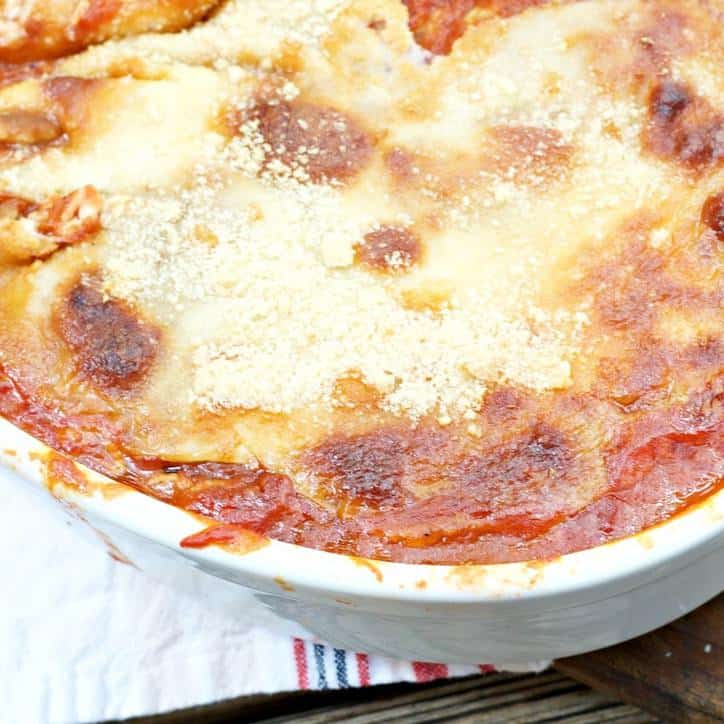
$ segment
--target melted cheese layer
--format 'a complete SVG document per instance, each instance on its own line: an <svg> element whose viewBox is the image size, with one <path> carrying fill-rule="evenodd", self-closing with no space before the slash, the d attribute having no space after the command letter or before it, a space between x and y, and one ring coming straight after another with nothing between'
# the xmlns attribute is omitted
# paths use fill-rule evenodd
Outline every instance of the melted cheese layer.
<svg viewBox="0 0 724 724"><path fill-rule="evenodd" d="M0 367L39 404L112 422L104 471L123 470L125 458L248 466L250 471L185 469L135 483L162 498L175 483L188 509L219 510L199 497L220 474L224 494L267 496L262 469L285 478L300 501L285 525L333 526L375 519L339 536L360 541L356 552L419 560L503 560L590 545L653 523L654 513L628 513L604 524L609 499L625 477L641 506L669 516L686 496L675 464L640 478L631 472L637 458L691 456L707 491L721 479L718 438L723 355L724 95L718 76L724 57L721 11L712 2L640 0L520 3L515 13L503 2L458 3L455 17L429 16L426 3L391 0L318 0L311 2L228 0L202 21L194 21L214 3L195 3L157 26L134 25L134 3L121 3L121 15L71 50L96 42L84 52L2 70L0 112ZM680 450L674 438L678 416L692 418L692 406L709 420L707 430L691 423ZM585 541L565 531L577 515L601 534ZM340 543L312 536L295 542L338 550ZM437 552L413 556L428 535ZM260 531L287 540L285 526ZM250 523L237 512L226 523ZM671 490L650 482L667 478Z"/></svg>

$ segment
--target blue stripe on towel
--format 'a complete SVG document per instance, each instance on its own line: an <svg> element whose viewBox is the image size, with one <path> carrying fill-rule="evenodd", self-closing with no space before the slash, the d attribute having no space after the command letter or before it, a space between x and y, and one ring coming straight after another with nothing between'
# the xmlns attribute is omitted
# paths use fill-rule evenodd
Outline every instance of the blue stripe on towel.
<svg viewBox="0 0 724 724"><path fill-rule="evenodd" d="M334 656L335 664L338 686L341 688L348 688L349 686L347 671L346 652L343 650L335 648L334 651Z"/></svg>
<svg viewBox="0 0 724 724"><path fill-rule="evenodd" d="M320 644L314 644L313 648L314 656L318 677L318 689L323 690L328 689L329 687L326 676L326 671L324 655L325 655L325 647Z"/></svg>

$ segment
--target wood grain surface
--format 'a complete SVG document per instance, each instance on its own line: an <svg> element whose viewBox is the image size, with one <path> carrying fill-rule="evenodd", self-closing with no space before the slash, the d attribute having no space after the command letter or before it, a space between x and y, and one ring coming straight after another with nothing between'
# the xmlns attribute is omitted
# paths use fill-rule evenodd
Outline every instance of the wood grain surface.
<svg viewBox="0 0 724 724"><path fill-rule="evenodd" d="M601 691L644 708L666 720L682 724L707 724L724 720L724 596L720 596L691 614L662 629L617 646L580 656L556 662L556 668Z"/></svg>
<svg viewBox="0 0 724 724"><path fill-rule="evenodd" d="M621 703L610 697L596 692L558 672L550 671L542 674L490 674L422 685L399 684L352 690L291 694L239 699L158 717L132 720L136 724L224 724L247 722L263 722L267 724L329 724L336 722L355 724L374 724L390 722L397 724L418 724L437 722L449 722L491 724L536 724L546 722L557 722L563 724L650 724L660 720L635 707Z"/></svg>

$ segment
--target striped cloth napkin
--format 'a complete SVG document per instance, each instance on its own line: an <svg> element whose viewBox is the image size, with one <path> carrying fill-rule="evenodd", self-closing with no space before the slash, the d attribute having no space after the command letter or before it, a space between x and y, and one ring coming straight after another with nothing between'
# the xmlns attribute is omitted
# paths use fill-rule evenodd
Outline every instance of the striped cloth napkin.
<svg viewBox="0 0 724 724"><path fill-rule="evenodd" d="M290 683L289 689L314 690L355 687L403 681L422 683L455 676L464 676L476 673L490 673L496 670L492 664L482 664L478 666L448 665L436 663L396 661L382 657L350 652L295 637L292 641L296 680Z"/></svg>
<svg viewBox="0 0 724 724"><path fill-rule="evenodd" d="M398 661L335 649L312 639L307 632L276 617L237 586L206 575L184 564L170 574L166 563L145 572L111 559L105 548L81 522L61 514L62 509L46 495L0 467L0 525L6 544L0 547L0 566L6 583L3 587L3 614L0 618L0 697L3 721L44 724L91 722L154 714L256 693L366 686L400 681L419 682L494 670L493 665L467 666Z"/></svg>

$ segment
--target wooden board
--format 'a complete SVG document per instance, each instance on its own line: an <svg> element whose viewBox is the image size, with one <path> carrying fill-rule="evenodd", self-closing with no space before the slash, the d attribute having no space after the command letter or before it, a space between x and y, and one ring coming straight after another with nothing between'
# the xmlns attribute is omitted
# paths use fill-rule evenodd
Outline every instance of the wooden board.
<svg viewBox="0 0 724 724"><path fill-rule="evenodd" d="M646 709L664 719L679 724L707 724L724 720L724 596L720 596L691 614L662 629L620 645L585 655L555 662L557 669L601 691Z"/></svg>
<svg viewBox="0 0 724 724"><path fill-rule="evenodd" d="M558 672L549 671L538 675L489 674L421 685L399 684L352 690L289 694L238 699L154 718L133 720L134 724L239 724L243 722L263 722L267 724L376 724L386 722L398 724L420 724L436 722L455 722L463 724L536 724L554 721L558 724L653 724L660 720L634 707L596 692Z"/></svg>

